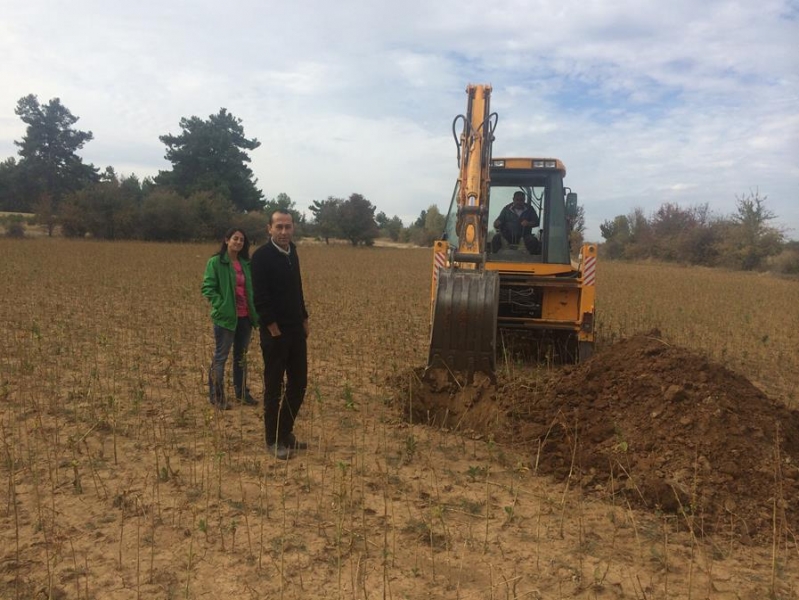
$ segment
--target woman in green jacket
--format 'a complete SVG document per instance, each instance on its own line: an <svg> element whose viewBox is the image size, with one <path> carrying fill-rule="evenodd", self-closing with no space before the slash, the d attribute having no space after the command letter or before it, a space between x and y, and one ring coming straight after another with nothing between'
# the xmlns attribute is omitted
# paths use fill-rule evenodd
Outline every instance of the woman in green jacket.
<svg viewBox="0 0 799 600"><path fill-rule="evenodd" d="M224 380L225 366L231 347L233 348L233 380L236 398L246 404L258 404L247 389L246 368L246 354L253 328L258 326L258 316L254 306L252 282L249 257L250 243L243 229L233 228L226 233L220 250L207 261L201 292L210 302L215 341L215 348L208 379L210 403L221 409L229 409L230 405L226 402L224 392Z"/></svg>

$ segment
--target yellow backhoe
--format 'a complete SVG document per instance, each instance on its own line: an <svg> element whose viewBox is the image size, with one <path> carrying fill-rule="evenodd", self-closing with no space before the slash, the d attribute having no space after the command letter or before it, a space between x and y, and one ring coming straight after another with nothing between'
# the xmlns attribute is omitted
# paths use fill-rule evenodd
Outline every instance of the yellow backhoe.
<svg viewBox="0 0 799 600"><path fill-rule="evenodd" d="M468 85L467 111L452 122L457 147L459 173L442 238L434 243L432 279L432 320L428 368L440 367L472 377L478 371L495 378L498 352L513 353L521 347L561 362L574 362L587 359L594 349L594 300L597 248L594 244L583 244L575 261L570 257L569 236L578 212L577 195L564 185L565 165L552 157L494 158L491 153L498 116L490 111L490 85Z"/></svg>

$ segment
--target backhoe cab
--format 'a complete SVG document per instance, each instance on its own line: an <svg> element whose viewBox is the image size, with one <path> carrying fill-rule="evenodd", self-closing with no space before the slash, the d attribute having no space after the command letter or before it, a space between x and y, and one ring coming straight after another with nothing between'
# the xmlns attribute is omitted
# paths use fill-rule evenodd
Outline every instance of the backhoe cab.
<svg viewBox="0 0 799 600"><path fill-rule="evenodd" d="M592 243L583 245L577 262L570 258L569 235L577 215L577 195L564 185L566 170L561 160L550 158L493 158L491 152L497 116L489 111L490 86L469 85L467 115L457 117L452 125L458 148L459 176L448 212L444 234L434 245L432 284L432 322L428 366L463 372L470 378L478 370L495 377L498 343L505 352L543 355L560 362L586 360L593 351L596 248ZM455 130L462 121L463 127L459 136Z"/></svg>

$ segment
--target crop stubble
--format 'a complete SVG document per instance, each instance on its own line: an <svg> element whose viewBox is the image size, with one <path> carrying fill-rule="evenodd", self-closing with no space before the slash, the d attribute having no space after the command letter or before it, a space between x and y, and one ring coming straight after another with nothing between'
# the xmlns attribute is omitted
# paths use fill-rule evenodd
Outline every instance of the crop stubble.
<svg viewBox="0 0 799 600"><path fill-rule="evenodd" d="M0 367L4 490L1 513L0 597L96 598L229 596L371 598L674 597L797 596L796 547L745 547L725 538L697 539L673 520L584 497L568 486L529 474L529 459L494 441L405 423L388 401L399 393L384 383L409 374L426 359L429 291L429 250L306 245L300 247L311 320L309 391L298 426L312 449L294 461L279 465L265 456L260 410L242 407L220 415L208 406L204 384L212 341L206 306L199 293L201 270L214 247L205 245L2 240L2 335L5 342ZM789 405L796 403L799 333L785 323L799 323L797 283L753 275L672 267L602 263L598 291L600 344L657 326L675 342L722 361ZM260 394L260 359L256 338L251 348L251 388Z"/></svg>

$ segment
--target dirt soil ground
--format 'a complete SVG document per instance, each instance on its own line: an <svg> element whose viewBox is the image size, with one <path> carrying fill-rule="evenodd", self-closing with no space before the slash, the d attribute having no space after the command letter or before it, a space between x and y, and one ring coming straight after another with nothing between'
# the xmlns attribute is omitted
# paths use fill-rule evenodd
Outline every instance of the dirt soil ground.
<svg viewBox="0 0 799 600"><path fill-rule="evenodd" d="M695 533L725 533L747 543L770 540L774 531L787 531L790 538L799 531L799 414L765 395L745 378L688 350L670 345L655 331L616 343L584 363L525 377L499 377L496 385L478 374L473 385L463 387L446 374L419 372L407 411L418 421L472 430L528 454L532 470L580 485L586 492L621 499L633 506L674 514Z"/></svg>

